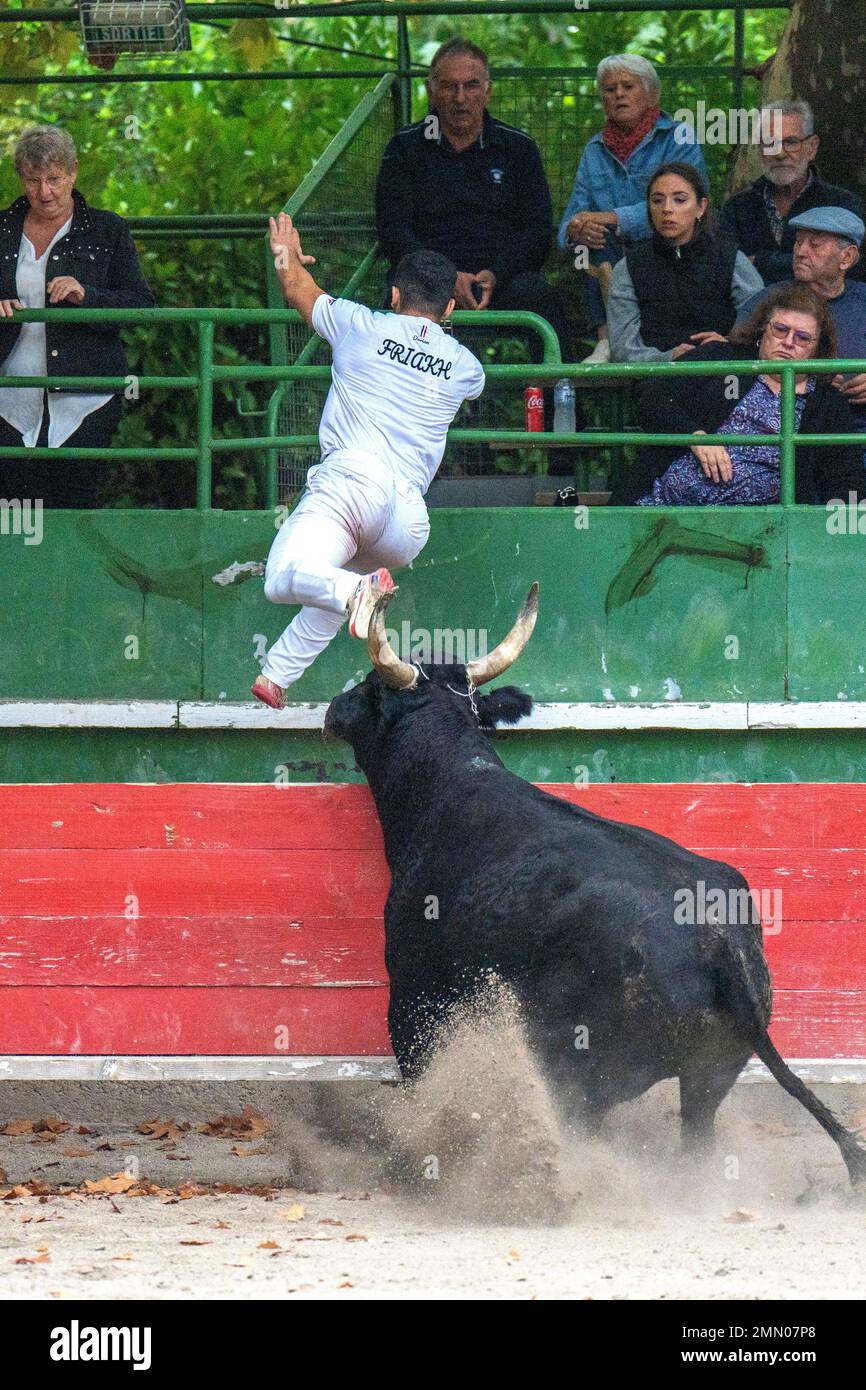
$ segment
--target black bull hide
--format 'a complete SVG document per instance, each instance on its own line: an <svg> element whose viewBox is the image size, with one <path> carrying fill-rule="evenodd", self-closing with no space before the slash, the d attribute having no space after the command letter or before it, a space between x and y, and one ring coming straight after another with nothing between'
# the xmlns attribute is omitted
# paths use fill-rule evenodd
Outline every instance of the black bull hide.
<svg viewBox="0 0 866 1390"><path fill-rule="evenodd" d="M385 911L386 964L390 981L389 1032L402 1075L412 1079L423 1069L449 1011L495 972L519 998L529 1042L566 1117L593 1127L614 1104L638 1096L663 1077L679 1078L683 1149L704 1151L712 1145L715 1112L754 1050L780 1084L806 1107L839 1147L853 1183L866 1179L866 1150L785 1064L767 1035L772 991L760 931L743 876L729 865L697 855L653 832L602 818L541 791L505 768L486 735L498 722L514 724L532 709L532 698L511 686L469 699L465 666L427 666L415 690L390 689L376 672L330 703L324 732L350 742L376 802L392 881ZM691 890L693 901L749 903L735 921L682 921L683 890Z"/></svg>

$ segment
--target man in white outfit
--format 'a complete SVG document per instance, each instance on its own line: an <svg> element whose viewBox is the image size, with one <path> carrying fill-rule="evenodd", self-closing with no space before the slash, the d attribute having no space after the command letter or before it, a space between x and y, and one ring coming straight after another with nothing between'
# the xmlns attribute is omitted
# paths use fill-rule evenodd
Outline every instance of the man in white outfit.
<svg viewBox="0 0 866 1390"><path fill-rule="evenodd" d="M442 460L448 429L462 401L479 397L485 384L482 364L440 326L454 308L455 266L438 252L420 251L404 256L395 273L391 297L393 314L372 311L351 301L329 298L304 267L315 259L304 254L291 219L282 213L269 224L277 274L286 301L333 347L332 381L320 423L321 462L309 470L305 493L277 534L268 557L264 588L271 602L304 605L267 654L262 671L251 688L254 696L275 709L283 708L285 689L300 677L348 618L351 635L365 639L377 598L395 587L388 568L408 565L421 552L430 532L424 495Z"/></svg>

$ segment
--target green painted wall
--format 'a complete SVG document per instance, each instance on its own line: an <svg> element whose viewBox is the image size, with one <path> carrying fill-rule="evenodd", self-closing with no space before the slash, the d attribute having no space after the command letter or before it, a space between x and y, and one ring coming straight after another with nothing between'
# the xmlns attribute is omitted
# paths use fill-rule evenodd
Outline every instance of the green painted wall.
<svg viewBox="0 0 866 1390"><path fill-rule="evenodd" d="M829 534L823 509L725 509L698 511L591 509L581 517L567 508L434 510L431 541L411 571L403 572L390 626L434 639L436 628L466 632L466 642L494 644L510 625L531 580L541 580L541 611L535 637L513 676L541 701L866 699L866 605L861 600L865 536ZM275 638L292 612L267 603L258 576L221 586L212 578L235 562L264 561L275 531L269 513L121 512L45 513L43 543L27 546L20 535L0 535L1 699L247 699L258 650ZM275 766L289 759L296 780L348 776L340 753L327 753L320 736L140 731L68 733L11 730L2 737L0 775L4 780L81 778L272 780ZM812 736L773 734L686 735L660 732L640 735L522 735L503 741L510 759L525 776L567 778L572 765L597 766L599 779L719 780L860 779L861 739L852 734ZM343 633L293 690L296 700L326 701L368 669L364 650Z"/></svg>
<svg viewBox="0 0 866 1390"><path fill-rule="evenodd" d="M506 764L523 777L534 781L649 782L833 782L866 780L866 737L862 733L834 731L817 735L794 732L760 733L655 731L640 733L497 734L496 747ZM85 731L4 730L0 739L0 782L124 781L143 782L190 781L285 782L346 781L363 782L348 745L325 743L321 734L159 730Z"/></svg>

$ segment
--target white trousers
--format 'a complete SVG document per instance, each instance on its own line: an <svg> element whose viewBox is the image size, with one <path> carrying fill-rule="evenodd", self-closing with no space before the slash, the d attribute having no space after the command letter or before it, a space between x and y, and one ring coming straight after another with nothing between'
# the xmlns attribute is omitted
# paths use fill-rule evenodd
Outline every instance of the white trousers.
<svg viewBox="0 0 866 1390"><path fill-rule="evenodd" d="M381 567L400 568L418 556L428 539L430 526L422 492L396 476L391 468L373 456L345 451L329 455L326 461L309 469L306 489L297 507L282 525L269 551L264 584L266 597L273 602L303 606L266 655L262 673L284 688L297 680L333 638L347 617L346 608L361 575Z"/></svg>

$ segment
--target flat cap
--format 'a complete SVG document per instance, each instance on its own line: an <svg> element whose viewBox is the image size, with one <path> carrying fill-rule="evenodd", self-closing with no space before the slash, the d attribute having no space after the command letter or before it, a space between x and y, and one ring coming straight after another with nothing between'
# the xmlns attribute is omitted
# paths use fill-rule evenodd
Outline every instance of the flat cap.
<svg viewBox="0 0 866 1390"><path fill-rule="evenodd" d="M800 213L789 221L788 225L795 228L801 228L829 233L849 239L859 248L866 230L863 220L852 211L838 206L822 206Z"/></svg>

